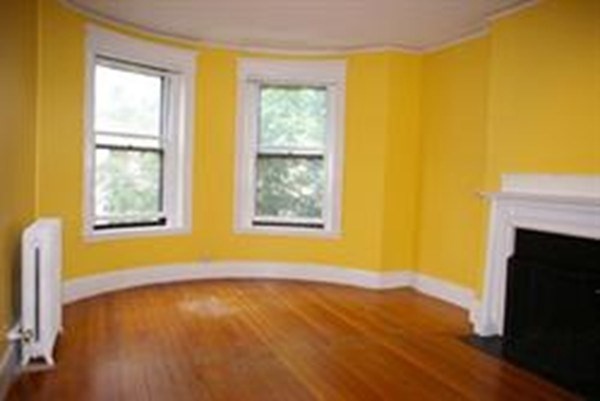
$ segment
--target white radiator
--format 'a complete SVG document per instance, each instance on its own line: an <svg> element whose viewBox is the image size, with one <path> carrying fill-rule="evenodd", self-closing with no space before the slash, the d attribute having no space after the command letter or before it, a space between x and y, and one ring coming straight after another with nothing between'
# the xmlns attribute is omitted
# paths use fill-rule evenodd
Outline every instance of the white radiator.
<svg viewBox="0 0 600 401"><path fill-rule="evenodd" d="M21 325L20 329L22 349L21 358L21 363L24 367L33 359L42 358L47 365L54 365L53 352L57 337L62 328L61 276L62 262L62 231L60 219L38 219L24 231L22 239L22 290Z"/></svg>

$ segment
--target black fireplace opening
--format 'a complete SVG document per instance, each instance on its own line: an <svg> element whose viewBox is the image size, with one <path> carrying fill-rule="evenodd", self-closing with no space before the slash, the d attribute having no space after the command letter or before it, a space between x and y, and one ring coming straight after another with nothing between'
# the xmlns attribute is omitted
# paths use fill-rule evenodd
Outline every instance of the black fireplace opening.
<svg viewBox="0 0 600 401"><path fill-rule="evenodd" d="M516 231L515 251L508 260L504 334L501 340L501 352L504 357L569 389L591 399L600 399L600 240L591 239L522 229Z"/></svg>

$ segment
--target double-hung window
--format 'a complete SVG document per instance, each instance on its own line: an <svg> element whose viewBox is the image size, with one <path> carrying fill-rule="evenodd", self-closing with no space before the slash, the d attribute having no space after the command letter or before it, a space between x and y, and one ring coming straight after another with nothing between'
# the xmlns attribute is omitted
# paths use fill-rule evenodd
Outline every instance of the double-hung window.
<svg viewBox="0 0 600 401"><path fill-rule="evenodd" d="M340 224L341 166L344 108L344 85L345 70L343 62L305 62L242 60L239 69L239 107L237 192L237 230L243 232L298 233L311 234L339 234Z"/></svg>
<svg viewBox="0 0 600 401"><path fill-rule="evenodd" d="M85 228L87 236L134 235L149 232L182 231L189 222L189 147L193 113L193 84L194 58L191 52L153 44L90 26L88 37L86 171L86 193Z"/></svg>
<svg viewBox="0 0 600 401"><path fill-rule="evenodd" d="M95 64L93 125L94 149L94 193L93 226L95 230L150 226L166 226L168 219L165 208L165 149L167 130L166 118L170 107L167 94L171 76L169 72L132 64L127 62L98 57Z"/></svg>

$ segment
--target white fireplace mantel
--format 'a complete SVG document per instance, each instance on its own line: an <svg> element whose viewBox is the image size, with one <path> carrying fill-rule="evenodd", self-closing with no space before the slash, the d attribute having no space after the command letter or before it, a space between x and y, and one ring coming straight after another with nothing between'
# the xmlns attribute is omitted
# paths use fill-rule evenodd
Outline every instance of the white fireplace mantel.
<svg viewBox="0 0 600 401"><path fill-rule="evenodd" d="M482 299L473 309L472 318L475 333L482 336L503 335L506 284L507 260L514 250L516 229L522 228L596 239L600 239L600 176L562 176L515 174L503 176L502 191L495 193L481 194L491 202L484 284Z"/></svg>

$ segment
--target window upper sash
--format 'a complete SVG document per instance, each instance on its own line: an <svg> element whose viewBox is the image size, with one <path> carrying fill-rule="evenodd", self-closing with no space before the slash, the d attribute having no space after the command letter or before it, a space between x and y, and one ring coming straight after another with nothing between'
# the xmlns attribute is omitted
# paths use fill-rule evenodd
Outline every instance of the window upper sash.
<svg viewBox="0 0 600 401"><path fill-rule="evenodd" d="M114 71L124 72L159 79L160 83L158 96L159 96L158 120L157 129L154 133L130 131L118 129L104 130L97 128L97 119L96 111L95 107L92 114L92 125L95 136L111 136L120 137L124 139L158 139L162 143L167 136L168 130L168 114L171 107L170 103L169 90L174 73L167 70L162 69L129 61L98 55L94 60L94 68L97 74L98 67L104 67ZM96 81L93 85L94 98L97 94ZM94 104L98 101L94 99Z"/></svg>

